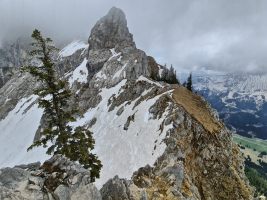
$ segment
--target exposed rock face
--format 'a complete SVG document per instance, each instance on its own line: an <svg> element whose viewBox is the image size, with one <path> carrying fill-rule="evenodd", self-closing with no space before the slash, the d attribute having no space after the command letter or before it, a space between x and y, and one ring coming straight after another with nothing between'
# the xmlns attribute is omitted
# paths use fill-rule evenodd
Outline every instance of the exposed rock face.
<svg viewBox="0 0 267 200"><path fill-rule="evenodd" d="M27 56L25 49L26 48L19 39L16 42L12 44L6 43L0 50L0 89L9 79L10 81L11 76L15 73L16 69L17 68L21 66L25 63Z"/></svg>
<svg viewBox="0 0 267 200"><path fill-rule="evenodd" d="M78 104L84 116L78 119L77 125L85 125L93 132L96 143L95 150L103 165L100 178L96 183L101 190L102 199L112 200L125 199L137 200L154 199L189 199L193 200L208 199L234 199L243 200L252 199L253 192L244 175L244 166L239 150L231 141L231 134L218 119L218 117L202 98L180 86L157 81L160 76L160 68L155 60L136 48L131 35L128 30L124 13L116 8L112 8L109 13L98 22L91 32L88 50L86 45L78 46L75 50L66 48L65 51L71 51L75 53L61 55L57 65L58 72L64 78L68 79L74 96L69 105ZM6 184L6 178L0 179L4 185L0 189L0 194L21 199L55 198L64 199L100 199L99 193L88 180L90 175L78 166L55 156L40 167L34 165L17 167L1 174L21 174L19 180L11 176L12 184ZM31 95L34 88L38 87L38 83L27 74L16 73L0 90L0 120L0 129L8 131L9 137L15 138L18 131L9 126L12 122L12 117L17 118L16 127L33 123L32 113L36 111L36 102ZM27 151L27 144L18 144L12 140L14 150L7 147L8 155L17 156L17 148ZM0 140L7 140L7 136L0 133ZM38 130L30 127L26 130L34 133ZM40 160L44 161L42 154L35 154ZM41 128L45 120L43 115L39 128ZM33 177L38 180L26 182ZM33 185L36 189L27 189Z"/></svg>
<svg viewBox="0 0 267 200"><path fill-rule="evenodd" d="M106 183L104 185L100 191L102 196L102 198L103 200L107 199L114 200L112 199L121 200L136 200L134 199L142 200L146 200L147 198L147 194L145 190L143 189L138 188L136 185L134 185L133 181L131 181L123 179L119 179L119 178L120 177L116 176L112 179L111 179Z"/></svg>
<svg viewBox="0 0 267 200"><path fill-rule="evenodd" d="M42 166L38 163L17 166L13 168L5 168L0 170L0 199L7 200L60 200L78 200L76 199L85 200L92 199L97 200L101 200L101 195L94 185L90 181L90 173L79 165L74 163L59 155L57 155L46 161Z"/></svg>
<svg viewBox="0 0 267 200"><path fill-rule="evenodd" d="M1 95L0 100L0 120L6 117L9 111L11 111L16 105L21 98L26 97L32 94L32 90L31 89L35 88L36 83L34 79L29 74L25 75L23 75L18 71L16 71L16 72L11 78L0 90Z"/></svg>
<svg viewBox="0 0 267 200"><path fill-rule="evenodd" d="M134 43L132 34L128 30L126 17L122 10L114 7L112 8L111 8L107 15L100 19L93 28L91 32L91 34L88 41L89 43L89 50L110 49L115 48L115 50L119 50L119 48L131 47L135 47L135 43Z"/></svg>
<svg viewBox="0 0 267 200"><path fill-rule="evenodd" d="M0 67L0 88L9 80L14 73L14 68L12 67Z"/></svg>
<svg viewBox="0 0 267 200"><path fill-rule="evenodd" d="M150 76L150 70L148 66L147 56L144 52L136 48L133 39L132 34L129 32L125 15L122 10L117 8L113 7L108 13L107 15L100 19L92 29L91 34L89 38L88 67L89 73L91 78L95 74L101 70L102 73L98 76L105 78L103 80L97 81L102 87L106 86L110 87L116 84L125 78L130 79L137 79L141 75ZM115 74L118 72L118 68L121 73Z"/></svg>

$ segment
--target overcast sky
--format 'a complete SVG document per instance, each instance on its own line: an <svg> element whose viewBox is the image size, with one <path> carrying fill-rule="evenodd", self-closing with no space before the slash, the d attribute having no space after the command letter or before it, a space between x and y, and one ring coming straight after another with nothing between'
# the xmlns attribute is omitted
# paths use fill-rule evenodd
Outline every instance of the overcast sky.
<svg viewBox="0 0 267 200"><path fill-rule="evenodd" d="M92 27L99 18L106 14L111 7L115 6L123 9L126 14L128 22L128 26L133 35L138 48L145 50L148 54L153 56L162 64L173 64L177 70L194 70L202 68L231 72L236 70L254 72L267 72L267 0L237 0L233 1L221 0L101 0L0 0L0 41L21 36L27 36L31 34L33 28L38 28L47 35L51 37L58 43L79 39L87 40Z"/></svg>

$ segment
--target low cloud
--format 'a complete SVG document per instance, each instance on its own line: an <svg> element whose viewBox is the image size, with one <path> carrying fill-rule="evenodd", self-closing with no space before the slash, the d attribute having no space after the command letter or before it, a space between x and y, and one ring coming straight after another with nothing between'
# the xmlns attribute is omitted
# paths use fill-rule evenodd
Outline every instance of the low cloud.
<svg viewBox="0 0 267 200"><path fill-rule="evenodd" d="M212 1L208 0L192 0L188 1L178 0L163 1L159 0L134 1L126 0L47 0L0 0L0 41L13 40L18 37L25 37L31 34L32 29L37 28L54 39L59 44L63 44L75 39L80 39L87 40L91 29L97 20L104 15L113 5L122 8L126 14L130 31L133 33L138 48L145 50L148 54L153 56L163 64L173 64L179 70L195 70L201 68L231 72L236 71L259 73L267 72L267 58L266 54L267 50L267 11L266 13L267 2L263 0L254 1L248 0L239 0L231 2L222 0L216 0Z"/></svg>

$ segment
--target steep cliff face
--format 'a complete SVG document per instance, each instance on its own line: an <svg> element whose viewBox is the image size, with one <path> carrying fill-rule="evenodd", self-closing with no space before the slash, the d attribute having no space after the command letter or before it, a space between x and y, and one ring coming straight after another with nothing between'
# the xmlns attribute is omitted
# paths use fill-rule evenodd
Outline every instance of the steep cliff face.
<svg viewBox="0 0 267 200"><path fill-rule="evenodd" d="M10 43L5 43L1 49L0 47L0 88L8 81L15 72L16 68L22 66L25 61L26 61L27 55L26 50L25 52L26 46L21 42L22 41L18 39L17 41L11 44Z"/></svg>
<svg viewBox="0 0 267 200"><path fill-rule="evenodd" d="M100 19L93 28L91 32L91 34L88 41L89 45L89 50L105 49L109 49L114 48L117 50L120 48L124 48L128 47L131 48L135 48L135 43L134 43L132 34L129 31L127 25L127 21L125 15L121 10L114 7L112 8L111 8L107 15Z"/></svg>
<svg viewBox="0 0 267 200"><path fill-rule="evenodd" d="M84 115L78 119L72 126L84 125L93 132L96 143L95 151L104 165L100 177L96 182L103 199L252 199L252 191L244 175L242 158L238 149L232 142L231 134L218 119L216 115L203 99L180 86L154 81L152 77L160 77L160 67L152 57L148 57L144 52L136 48L132 36L129 32L125 15L120 9L112 8L106 16L100 19L92 30L89 40L89 46L80 42L71 43L61 51L57 65L59 74L64 78L68 79L70 86L75 96L70 104L78 103ZM7 152L0 159L0 166L4 167L38 161L42 162L47 159L42 148L26 153L26 150L33 140L39 137L38 132L45 120L41 109L37 108L37 97L32 94L32 90L39 85L30 75L17 72L0 90L0 141L4 141L0 146L0 152ZM66 191L72 191L71 187L67 187ZM18 191L24 192L26 186ZM64 200L63 194L59 197Z"/></svg>

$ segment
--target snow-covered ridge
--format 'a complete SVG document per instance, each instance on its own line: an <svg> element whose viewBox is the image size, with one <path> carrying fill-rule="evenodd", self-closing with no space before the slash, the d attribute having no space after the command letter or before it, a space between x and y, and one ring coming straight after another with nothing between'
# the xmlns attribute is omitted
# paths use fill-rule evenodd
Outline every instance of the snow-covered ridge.
<svg viewBox="0 0 267 200"><path fill-rule="evenodd" d="M83 49L87 49L89 45L85 43L82 41L73 41L73 42L69 44L60 51L59 54L61 57L65 57L70 56L76 52L78 50Z"/></svg>
<svg viewBox="0 0 267 200"><path fill-rule="evenodd" d="M163 86L158 82L150 80L147 78L143 76L141 76L136 80L139 81L145 81L153 85L155 85L162 88Z"/></svg>

